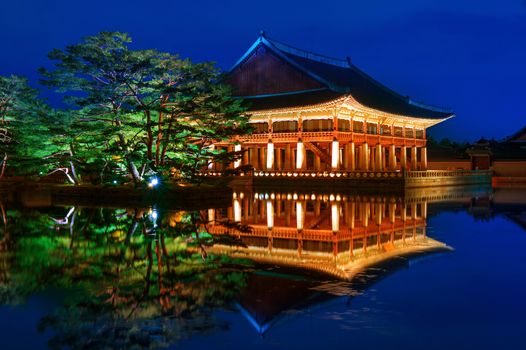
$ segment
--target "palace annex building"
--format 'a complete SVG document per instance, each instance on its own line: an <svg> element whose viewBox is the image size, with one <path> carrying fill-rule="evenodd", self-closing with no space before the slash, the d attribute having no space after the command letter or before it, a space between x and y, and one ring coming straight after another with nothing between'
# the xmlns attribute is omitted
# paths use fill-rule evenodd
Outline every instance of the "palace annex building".
<svg viewBox="0 0 526 350"><path fill-rule="evenodd" d="M250 122L255 129L252 135L238 137L228 142L218 143L214 146L244 153L243 157L230 166L236 168L243 165L252 165L256 171L380 171L427 170L426 129L453 116L452 112L417 103L389 89L360 70L347 59L343 60L330 58L297 49L270 39L262 32L258 39L230 70L227 81L233 88L234 95L243 98L249 108ZM212 165L209 170L222 170Z"/></svg>

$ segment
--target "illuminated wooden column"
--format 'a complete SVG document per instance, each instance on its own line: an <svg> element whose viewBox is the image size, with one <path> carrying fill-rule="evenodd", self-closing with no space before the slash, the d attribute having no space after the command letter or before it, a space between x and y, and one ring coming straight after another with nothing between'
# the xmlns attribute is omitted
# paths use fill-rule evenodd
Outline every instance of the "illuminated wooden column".
<svg viewBox="0 0 526 350"><path fill-rule="evenodd" d="M234 146L233 145L229 145L228 147L227 145L227 152L231 154L234 150ZM229 162L227 166L227 169L230 169L234 168L234 163L236 162Z"/></svg>
<svg viewBox="0 0 526 350"><path fill-rule="evenodd" d="M291 170L291 158L292 160L291 151L291 147L290 143L287 143L285 147L285 161L284 170L288 170L287 171Z"/></svg>
<svg viewBox="0 0 526 350"><path fill-rule="evenodd" d="M411 170L415 171L418 170L417 155L417 147L415 146L414 145L411 149Z"/></svg>
<svg viewBox="0 0 526 350"><path fill-rule="evenodd" d="M321 169L321 160L319 156L315 153L314 154L314 170L316 171L320 171Z"/></svg>
<svg viewBox="0 0 526 350"><path fill-rule="evenodd" d="M267 144L266 161L266 169L268 170L272 170L274 167L274 145L272 142L272 140L269 140Z"/></svg>
<svg viewBox="0 0 526 350"><path fill-rule="evenodd" d="M250 148L250 152L251 164L254 169L258 169L258 153L257 146L253 146Z"/></svg>
<svg viewBox="0 0 526 350"><path fill-rule="evenodd" d="M234 198L233 203L234 218L234 222L241 222L241 203L239 198Z"/></svg>
<svg viewBox="0 0 526 350"><path fill-rule="evenodd" d="M383 154L383 148L381 144L377 144L376 146L375 163L375 171L383 171L383 157L382 152Z"/></svg>
<svg viewBox="0 0 526 350"><path fill-rule="evenodd" d="M332 141L331 148L331 169L336 171L339 167L340 163L340 158L339 141L335 139L335 140Z"/></svg>
<svg viewBox="0 0 526 350"><path fill-rule="evenodd" d="M352 171L356 170L356 165L355 150L355 146L354 142L352 142L348 144L349 148L349 157L350 165L349 163L350 169Z"/></svg>
<svg viewBox="0 0 526 350"><path fill-rule="evenodd" d="M402 171L407 169L407 148L406 146L402 146L400 149L401 155L400 159L400 163Z"/></svg>
<svg viewBox="0 0 526 350"><path fill-rule="evenodd" d="M249 156L248 149L247 148L244 148L242 159L242 165L247 165L251 162L249 160Z"/></svg>
<svg viewBox="0 0 526 350"><path fill-rule="evenodd" d="M349 170L350 166L349 144L345 144L343 148L343 154L342 165L344 169L345 170Z"/></svg>
<svg viewBox="0 0 526 350"><path fill-rule="evenodd" d="M389 152L389 170L394 171L397 169L397 165L396 156L395 154L396 150L394 143L393 145L390 145Z"/></svg>
<svg viewBox="0 0 526 350"><path fill-rule="evenodd" d="M265 170L266 168L266 163L265 148L263 147L259 147L259 160L258 169L261 170Z"/></svg>
<svg viewBox="0 0 526 350"><path fill-rule="evenodd" d="M421 170L427 170L427 147L421 147L420 151L421 159Z"/></svg>
<svg viewBox="0 0 526 350"><path fill-rule="evenodd" d="M234 152L241 152L241 144L238 143L234 145ZM238 168L241 164L241 157L238 158L238 159L234 161L234 168Z"/></svg>
<svg viewBox="0 0 526 350"><path fill-rule="evenodd" d="M279 171L283 170L282 157L282 150L279 148L277 148L276 151L276 170L280 170Z"/></svg>
<svg viewBox="0 0 526 350"><path fill-rule="evenodd" d="M365 142L362 146L362 150L360 151L361 155L360 170L368 171L369 169L369 145L366 143Z"/></svg>
<svg viewBox="0 0 526 350"><path fill-rule="evenodd" d="M297 146L297 150L296 165L296 169L301 170L305 168L306 158L306 152L305 147L302 141L298 139Z"/></svg>

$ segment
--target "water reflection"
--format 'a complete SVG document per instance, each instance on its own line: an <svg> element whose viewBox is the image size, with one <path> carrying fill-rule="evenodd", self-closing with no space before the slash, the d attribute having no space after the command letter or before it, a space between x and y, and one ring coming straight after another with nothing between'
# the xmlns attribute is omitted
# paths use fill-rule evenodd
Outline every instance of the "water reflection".
<svg viewBox="0 0 526 350"><path fill-rule="evenodd" d="M54 335L49 344L52 348L103 348L156 347L165 346L196 331L207 332L224 326L215 322L211 309L227 304L245 284L244 263L218 256L202 256L207 246L215 243L215 239L200 239L197 227L200 223L199 213L181 211L161 217L155 209L124 209L78 208L73 207L36 210L2 210L3 226L0 230L0 305L22 305L28 297L53 289L67 295L64 303L39 323L40 330L51 330Z"/></svg>
<svg viewBox="0 0 526 350"><path fill-rule="evenodd" d="M324 304L343 296L349 303L378 280L408 264L408 257L426 257L433 253L451 251L447 241L441 241L427 235L427 218L445 210L465 210L485 220L502 211L511 218L524 223L524 211L512 212L495 204L496 195L486 188L466 189L442 189L415 191L401 196L361 194L235 189L230 206L187 211L158 207L117 209L81 207L73 201L64 207L44 207L29 209L1 203L0 248L0 305L21 305L34 295L49 293L62 296L53 311L40 321L39 328L51 332L50 346L54 348L95 348L164 347L189 337L227 330L230 324L217 316L217 309L237 310L260 334L265 334L276 325L303 315L301 309Z"/></svg>
<svg viewBox="0 0 526 350"><path fill-rule="evenodd" d="M243 248L238 247L214 245L213 250L218 253L239 257L247 257L258 262L290 266L319 271L344 280L350 280L366 267L378 264L395 256L416 254L438 250L446 250L451 249L445 244L426 236L427 199L406 200L402 197L386 196L301 193L250 192L234 191L232 205L229 209L208 210L208 218L211 224L208 229L211 234L229 234L238 238L247 246ZM222 225L223 220L239 222L250 226L251 230L243 232Z"/></svg>

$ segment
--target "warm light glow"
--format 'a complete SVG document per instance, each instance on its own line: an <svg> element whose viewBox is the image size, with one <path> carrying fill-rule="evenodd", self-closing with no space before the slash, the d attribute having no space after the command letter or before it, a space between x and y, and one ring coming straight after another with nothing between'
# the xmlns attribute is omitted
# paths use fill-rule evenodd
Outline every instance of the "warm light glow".
<svg viewBox="0 0 526 350"><path fill-rule="evenodd" d="M302 169L304 161L305 150L304 145L302 141L298 141L297 144L297 148L296 167L298 169Z"/></svg>
<svg viewBox="0 0 526 350"><path fill-rule="evenodd" d="M269 229L274 227L274 214L273 201L269 200L268 199L266 204L267 212L267 225Z"/></svg>
<svg viewBox="0 0 526 350"><path fill-rule="evenodd" d="M270 140L267 145L267 153L266 168L270 170L273 168L274 162L274 146L272 142Z"/></svg>
<svg viewBox="0 0 526 350"><path fill-rule="evenodd" d="M241 144L235 144L234 147L234 151L236 152L240 152L241 150ZM241 159L237 159L239 160L234 161L234 168L238 168L241 164Z"/></svg>
<svg viewBox="0 0 526 350"><path fill-rule="evenodd" d="M241 203L239 199L234 199L233 201L234 217L234 221L236 222L240 222L241 220Z"/></svg>
<svg viewBox="0 0 526 350"><path fill-rule="evenodd" d="M213 222L215 221L215 209L208 209L208 221Z"/></svg>
<svg viewBox="0 0 526 350"><path fill-rule="evenodd" d="M333 169L337 169L339 166L339 142L336 140L335 139L332 143L331 161L331 165Z"/></svg>
<svg viewBox="0 0 526 350"><path fill-rule="evenodd" d="M332 231L334 232L338 232L339 230L339 205L336 203L332 203L331 208L331 217Z"/></svg>
<svg viewBox="0 0 526 350"><path fill-rule="evenodd" d="M303 208L303 203L299 201L297 202L296 203L296 214L297 228L298 230L302 230L304 225L304 218L305 214Z"/></svg>

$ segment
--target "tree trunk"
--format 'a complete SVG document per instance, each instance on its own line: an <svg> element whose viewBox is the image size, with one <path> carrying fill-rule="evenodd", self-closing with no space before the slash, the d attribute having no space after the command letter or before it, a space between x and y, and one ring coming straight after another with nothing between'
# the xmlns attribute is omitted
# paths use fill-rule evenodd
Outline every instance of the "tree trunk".
<svg viewBox="0 0 526 350"><path fill-rule="evenodd" d="M6 152L2 161L2 163L0 173L0 179L1 181L3 177L5 172L8 156Z"/></svg>

